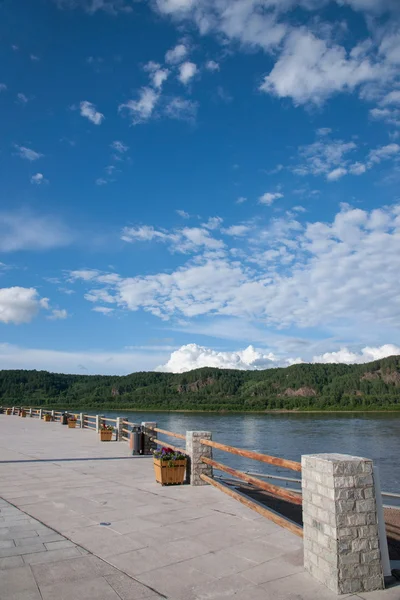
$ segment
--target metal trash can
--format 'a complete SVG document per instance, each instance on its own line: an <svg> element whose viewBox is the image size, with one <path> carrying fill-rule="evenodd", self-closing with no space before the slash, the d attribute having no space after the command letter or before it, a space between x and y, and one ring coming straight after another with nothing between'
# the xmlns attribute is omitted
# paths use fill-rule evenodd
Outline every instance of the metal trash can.
<svg viewBox="0 0 400 600"><path fill-rule="evenodd" d="M131 431L130 433L129 442L129 446L132 451L132 455L138 455L143 453L142 450L142 443L141 436L142 438L141 427L139 426L133 426Z"/></svg>
<svg viewBox="0 0 400 600"><path fill-rule="evenodd" d="M68 423L68 414L64 412L65 413L62 413L60 417L60 421L61 425L67 425Z"/></svg>

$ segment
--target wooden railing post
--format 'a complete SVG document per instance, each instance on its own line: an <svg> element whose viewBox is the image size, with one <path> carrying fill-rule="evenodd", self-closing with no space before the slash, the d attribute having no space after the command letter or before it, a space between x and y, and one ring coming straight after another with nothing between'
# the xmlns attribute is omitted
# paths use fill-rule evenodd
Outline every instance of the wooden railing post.
<svg viewBox="0 0 400 600"><path fill-rule="evenodd" d="M157 422L142 422L142 432L144 436L144 449L143 451L144 455L149 455L153 454L153 450L157 450L157 444L149 438L157 437L157 434L152 430L157 427ZM166 446L168 445L166 441Z"/></svg>
<svg viewBox="0 0 400 600"><path fill-rule="evenodd" d="M82 413L80 413L80 428L84 428L84 414Z"/></svg>
<svg viewBox="0 0 400 600"><path fill-rule="evenodd" d="M202 474L211 477L213 476L213 471L212 466L205 464L202 460L203 456L212 460L212 447L208 446L202 445L200 441L201 439L212 440L212 432L196 431L186 431L186 451L189 456L189 465L188 472L191 486L195 486L208 485L201 477Z"/></svg>

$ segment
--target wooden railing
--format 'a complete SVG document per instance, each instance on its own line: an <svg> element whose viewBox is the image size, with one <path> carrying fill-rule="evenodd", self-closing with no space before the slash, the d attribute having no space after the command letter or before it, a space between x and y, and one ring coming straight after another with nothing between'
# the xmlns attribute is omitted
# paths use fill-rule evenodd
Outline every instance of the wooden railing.
<svg viewBox="0 0 400 600"><path fill-rule="evenodd" d="M161 440L156 437L150 437L150 441L151 441L160 446L167 447L177 452L181 452L182 454L189 455L185 448L179 447L172 445L164 440ZM161 433L163 435L179 439L186 440L186 435L180 434L166 430L155 427L148 429L157 433Z"/></svg>
<svg viewBox="0 0 400 600"><path fill-rule="evenodd" d="M301 493L278 486L264 481L258 477L230 467L205 456L201 457L202 462L217 470L228 474L237 480L242 481L260 490L267 492L267 494L275 498L297 505L302 505L302 499ZM233 489L227 484L205 474L201 474L200 477L203 481L215 487L265 517L295 534L302 537L303 533L302 527L296 523L272 510L249 498L245 495ZM201 439L200 443L205 446L239 456L248 459L250 459L299 472L301 472L301 463L294 461L257 452L250 450L241 449L205 439Z"/></svg>

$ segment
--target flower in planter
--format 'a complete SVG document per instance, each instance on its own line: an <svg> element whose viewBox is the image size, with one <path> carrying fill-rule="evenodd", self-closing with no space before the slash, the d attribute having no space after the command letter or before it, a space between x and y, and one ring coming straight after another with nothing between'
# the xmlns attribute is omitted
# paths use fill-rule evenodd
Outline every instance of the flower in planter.
<svg viewBox="0 0 400 600"><path fill-rule="evenodd" d="M101 427L101 431L109 431L113 432L114 430L115 429L111 426L108 426L104 424L102 424Z"/></svg>
<svg viewBox="0 0 400 600"><path fill-rule="evenodd" d="M159 459L159 460L168 462L168 466L173 466L174 461L186 459L186 455L180 452L172 450L172 449L167 447L163 447L159 450L155 450L153 453L155 458Z"/></svg>

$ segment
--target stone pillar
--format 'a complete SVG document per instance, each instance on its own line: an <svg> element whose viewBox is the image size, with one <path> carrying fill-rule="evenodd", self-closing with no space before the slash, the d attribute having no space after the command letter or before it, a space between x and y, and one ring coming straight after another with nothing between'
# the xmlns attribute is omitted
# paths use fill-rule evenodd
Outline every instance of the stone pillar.
<svg viewBox="0 0 400 600"><path fill-rule="evenodd" d="M338 454L303 455L302 463L303 520L304 526L304 566L309 573L337 594L358 593L384 589L384 582L379 541L372 460L364 458Z"/></svg>
<svg viewBox="0 0 400 600"><path fill-rule="evenodd" d="M157 433L152 430L157 427L157 422L142 422L142 432L144 436L144 448L143 455L149 455L153 454L153 451L157 449L157 444L149 439L152 437L157 438ZM167 447L167 442L166 445Z"/></svg>
<svg viewBox="0 0 400 600"><path fill-rule="evenodd" d="M186 450L189 456L189 468L190 472L189 479L192 486L208 485L200 477L201 473L211 477L213 476L213 472L212 467L200 461L202 456L212 459L212 447L200 444L200 439L212 440L212 433L204 431L186 431Z"/></svg>
<svg viewBox="0 0 400 600"><path fill-rule="evenodd" d="M29 411L29 417L31 417L31 419L33 415L32 414L32 408L30 408Z"/></svg>
<svg viewBox="0 0 400 600"><path fill-rule="evenodd" d="M42 409L39 409L39 419L42 420Z"/></svg>
<svg viewBox="0 0 400 600"><path fill-rule="evenodd" d="M82 413L80 413L80 428L84 428L84 414Z"/></svg>
<svg viewBox="0 0 400 600"><path fill-rule="evenodd" d="M14 413L15 407L12 407L12 409L11 414L14 415Z"/></svg>
<svg viewBox="0 0 400 600"><path fill-rule="evenodd" d="M101 422L101 418L100 415L96 415L96 423L95 421L96 425L95 424L96 428L96 433L99 433L100 429Z"/></svg>
<svg viewBox="0 0 400 600"><path fill-rule="evenodd" d="M123 426L123 421L124 421L123 417L117 417L116 422L117 441L124 441L122 437L123 435L123 430L122 432Z"/></svg>
<svg viewBox="0 0 400 600"><path fill-rule="evenodd" d="M52 419L54 422L55 418L55 413L54 408L51 412Z"/></svg>

